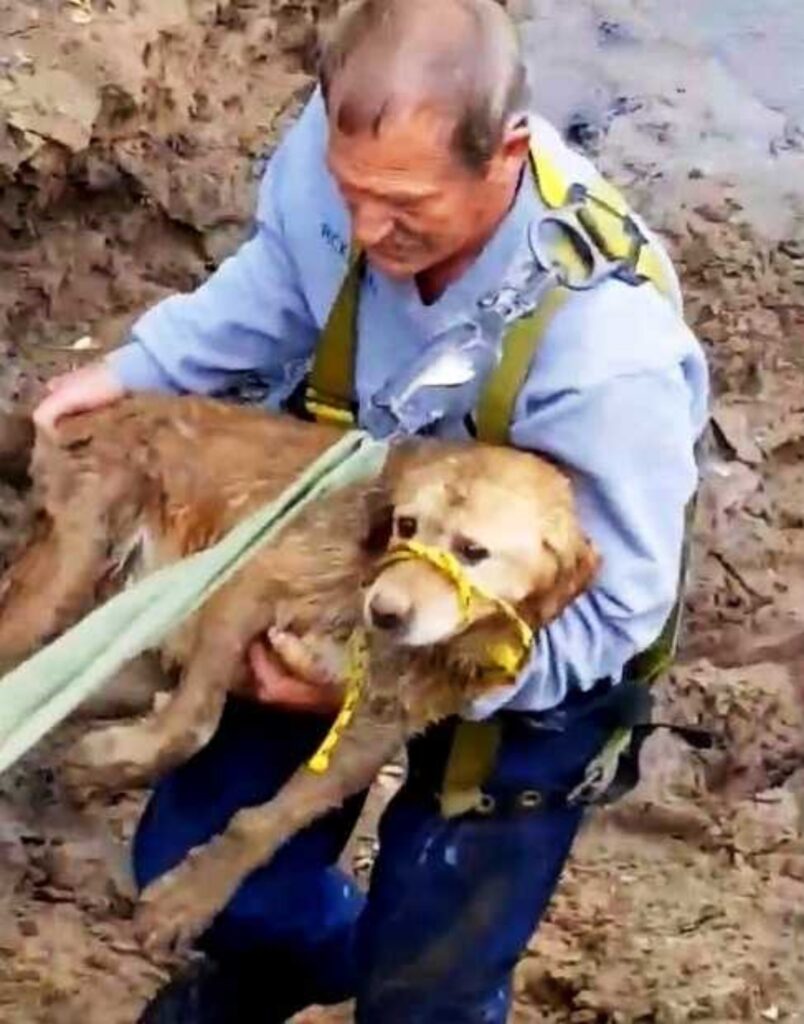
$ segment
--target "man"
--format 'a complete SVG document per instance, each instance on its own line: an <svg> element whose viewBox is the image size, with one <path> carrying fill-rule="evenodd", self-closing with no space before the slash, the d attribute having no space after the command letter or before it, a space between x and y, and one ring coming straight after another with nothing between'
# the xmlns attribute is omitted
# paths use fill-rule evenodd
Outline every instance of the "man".
<svg viewBox="0 0 804 1024"><path fill-rule="evenodd" d="M442 817L438 801L460 726L450 722L413 746L408 782L384 816L379 855L368 900L334 866L363 803L357 800L291 841L270 865L250 877L204 939L205 967L182 975L147 1008L143 1022L211 1024L282 1021L307 1004L356 997L361 1024L503 1022L510 1006L510 972L552 895L582 815L562 799L541 800L576 786L612 729L604 709L630 660L658 637L676 599L686 505L697 483L693 447L706 419L707 379L702 353L678 313L677 287L665 255L659 254L664 289L614 273L591 289L572 293L540 331L539 350L516 394L507 431L511 444L545 453L572 469L584 525L604 557L599 581L540 636L532 662L509 696L474 707L469 718L500 724L501 742L484 780L484 800L461 815ZM383 433L415 366L424 366L445 339L461 339L534 264L534 232L549 204L528 159L551 161L570 182L595 183L595 170L528 109L522 63L513 27L495 0L358 0L343 11L324 53L320 88L271 161L260 191L255 233L195 294L168 298L138 321L130 342L101 363L55 381L36 415L41 425L141 389L224 394L256 383L274 408L297 396L322 333L331 335L335 310L353 309L355 337L354 398L360 424ZM231 702L219 732L206 749L159 785L140 825L134 852L138 882L145 885L218 830L239 807L266 800L319 742L333 709L331 690L287 677L260 638L250 650L257 703ZM477 391L455 414L456 388L449 414L422 401L403 417L406 430L468 437Z"/></svg>

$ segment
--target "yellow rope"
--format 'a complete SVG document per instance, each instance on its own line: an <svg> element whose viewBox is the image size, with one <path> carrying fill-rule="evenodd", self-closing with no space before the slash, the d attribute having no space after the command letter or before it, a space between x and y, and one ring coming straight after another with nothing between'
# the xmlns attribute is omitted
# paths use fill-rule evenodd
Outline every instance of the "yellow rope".
<svg viewBox="0 0 804 1024"><path fill-rule="evenodd" d="M316 774L323 774L328 770L333 752L353 717L361 696L367 674L368 662L368 646L365 631L357 628L350 637L346 675L346 691L343 704L335 721L318 749L308 762L307 767Z"/></svg>
<svg viewBox="0 0 804 1024"><path fill-rule="evenodd" d="M489 645L488 654L492 666L510 676L516 675L533 646L534 638L532 630L511 604L491 594L469 579L458 559L450 552L413 541L405 541L396 545L383 562L382 568L402 561L417 560L425 561L448 578L455 588L463 622L468 622L473 604L476 600L486 601L496 607L516 627L518 644L500 642Z"/></svg>
<svg viewBox="0 0 804 1024"><path fill-rule="evenodd" d="M382 562L381 568L403 561L416 560L425 561L448 578L455 588L463 622L468 622L473 604L476 600L486 601L502 612L516 627L518 643L501 642L490 644L487 651L490 667L501 672L508 677L514 677L518 673L534 642L533 632L511 604L489 593L469 579L457 558L449 552L412 541L399 543ZM308 770L322 775L329 769L333 752L339 743L345 730L352 720L362 694L368 672L368 645L365 629L359 628L350 636L346 677L346 691L342 707L334 723L316 752L307 763Z"/></svg>

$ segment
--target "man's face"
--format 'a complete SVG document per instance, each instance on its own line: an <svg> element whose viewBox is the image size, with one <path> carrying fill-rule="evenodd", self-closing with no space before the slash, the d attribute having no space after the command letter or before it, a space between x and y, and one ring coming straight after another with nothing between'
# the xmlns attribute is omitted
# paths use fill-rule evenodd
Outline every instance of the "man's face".
<svg viewBox="0 0 804 1024"><path fill-rule="evenodd" d="M394 278L409 278L456 255L484 235L499 217L501 186L499 160L494 159L482 173L467 169L451 147L452 121L427 108L390 118L382 124L377 134L369 131L346 135L331 123L327 162L351 214L353 238L377 268Z"/></svg>

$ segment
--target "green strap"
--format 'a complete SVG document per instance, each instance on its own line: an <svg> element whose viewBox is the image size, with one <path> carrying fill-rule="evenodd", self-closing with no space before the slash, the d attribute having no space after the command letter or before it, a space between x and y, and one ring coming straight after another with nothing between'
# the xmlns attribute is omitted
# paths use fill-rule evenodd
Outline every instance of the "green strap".
<svg viewBox="0 0 804 1024"><path fill-rule="evenodd" d="M477 411L477 433L480 440L487 443L502 445L509 443L509 431L513 418L515 404L528 376L538 349L553 319L570 298L571 293L567 288L556 287L546 295L534 313L514 323L504 338L501 361L486 383L480 398Z"/></svg>
<svg viewBox="0 0 804 1024"><path fill-rule="evenodd" d="M349 427L354 421L354 389L353 384L358 332L359 295L366 264L365 256L357 250L350 252L348 269L321 336L315 354L305 401L308 410L316 419L329 420Z"/></svg>
<svg viewBox="0 0 804 1024"><path fill-rule="evenodd" d="M0 680L0 773L7 769L117 672L126 662L148 649L156 646L238 572L264 545L271 542L310 502L356 482L374 480L382 470L388 448L387 443L375 441L361 432L347 433L274 500L241 521L214 546L160 569L120 592Z"/></svg>
<svg viewBox="0 0 804 1024"><path fill-rule="evenodd" d="M441 816L451 818L481 809L485 799L482 787L490 776L496 762L502 735L500 723L496 721L478 722L463 721L456 724L440 795Z"/></svg>

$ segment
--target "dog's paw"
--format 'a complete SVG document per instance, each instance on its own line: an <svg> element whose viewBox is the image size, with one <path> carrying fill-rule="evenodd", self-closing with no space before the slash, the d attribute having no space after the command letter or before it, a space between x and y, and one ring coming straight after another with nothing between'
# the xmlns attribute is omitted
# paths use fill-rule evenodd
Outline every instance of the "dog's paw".
<svg viewBox="0 0 804 1024"><path fill-rule="evenodd" d="M202 850L191 852L186 860L146 888L141 895L134 917L135 935L145 950L152 953L185 952L206 929L220 910L227 904L235 888L229 873L222 869Z"/></svg>

